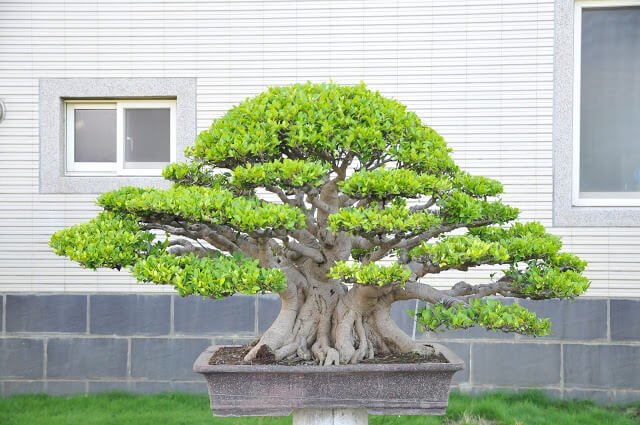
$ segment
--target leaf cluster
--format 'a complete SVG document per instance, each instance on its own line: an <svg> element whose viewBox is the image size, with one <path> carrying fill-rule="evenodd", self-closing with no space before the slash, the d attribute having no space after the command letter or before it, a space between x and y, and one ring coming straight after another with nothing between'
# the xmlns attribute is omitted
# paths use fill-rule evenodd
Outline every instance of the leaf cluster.
<svg viewBox="0 0 640 425"><path fill-rule="evenodd" d="M436 202L440 209L440 214L443 218L445 223L450 224L471 224L477 221L486 221L487 224L502 224L514 220L518 217L518 209L504 204L499 200L495 201L479 200L468 194L458 190L454 190Z"/></svg>
<svg viewBox="0 0 640 425"><path fill-rule="evenodd" d="M228 173L214 173L212 169L202 162L191 162L189 163L173 163L164 168L162 174L166 179L173 181L177 184L188 186L193 185L204 186L214 188L221 188L228 185Z"/></svg>
<svg viewBox="0 0 640 425"><path fill-rule="evenodd" d="M340 279L349 283L355 283L365 285L381 286L392 285L404 285L411 275L411 271L396 263L390 266L382 266L375 263L369 263L365 265L358 263L350 263L342 261L338 261L330 270L328 277L335 279Z"/></svg>
<svg viewBox="0 0 640 425"><path fill-rule="evenodd" d="M437 215L426 211L411 213L402 200L399 199L391 205L385 208L373 207L356 207L344 208L328 217L329 230L335 231L344 231L352 234L371 235L378 235L390 233L418 233L426 231L435 227L442 223L442 219Z"/></svg>
<svg viewBox="0 0 640 425"><path fill-rule="evenodd" d="M511 259L515 261L521 261L536 258L546 258L558 252L562 246L560 238L554 235L547 233L543 225L538 222L530 222L526 223L515 223L506 229L497 227L481 227L468 230L470 234L478 237L485 241L492 242L497 242L507 250Z"/></svg>
<svg viewBox="0 0 640 425"><path fill-rule="evenodd" d="M98 204L106 209L131 213L141 217L146 217L155 215L177 217L193 222L204 222L228 225L236 229L248 232L264 229L285 229L289 230L305 227L305 216L298 208L265 202L254 197L240 197L227 190L197 186L174 186L168 190L149 188L126 187L103 194L98 199Z"/></svg>
<svg viewBox="0 0 640 425"><path fill-rule="evenodd" d="M87 222L55 232L50 239L49 244L56 254L68 257L86 267L94 270L99 267L118 268L131 266L143 256L163 250L165 245L161 243L154 243L154 235L150 232L141 230L135 217L131 215L124 215L109 211L103 211L99 215Z"/></svg>
<svg viewBox="0 0 640 425"><path fill-rule="evenodd" d="M421 332L439 330L443 332L448 329L464 329L476 325L495 331L513 332L525 335L536 336L550 335L551 325L548 319L538 319L535 313L531 312L516 304L505 305L497 300L491 299L480 300L472 298L467 305L461 303L448 307L441 303L419 310L417 314L417 322Z"/></svg>
<svg viewBox="0 0 640 425"><path fill-rule="evenodd" d="M466 172L460 171L462 172L457 173L453 180L453 187L474 197L483 197L494 196L503 193L503 186L499 181L482 176L474 176Z"/></svg>
<svg viewBox="0 0 640 425"><path fill-rule="evenodd" d="M434 194L451 189L452 183L449 179L430 174L421 174L409 169L381 169L357 172L344 181L339 183L340 190L351 197L358 199L369 199L386 201L397 197L412 198L426 194Z"/></svg>
<svg viewBox="0 0 640 425"><path fill-rule="evenodd" d="M286 86L272 87L260 94L244 101L213 122L210 128L199 134L194 145L186 150L187 156L226 168L233 168L238 165L262 163L280 159L285 154L288 158L327 162L335 164L348 156L356 158L363 164L372 163L378 160L401 160L404 169L414 167L416 171L436 173L443 171L452 172L456 170L445 142L433 129L422 125L420 118L399 102L367 89L365 85L345 86L332 83L315 84L306 83Z"/></svg>
<svg viewBox="0 0 640 425"><path fill-rule="evenodd" d="M398 168L404 168L413 170L420 173L425 173L437 175L445 175L452 176L460 170L455 164L449 155L451 151L442 137L436 131L429 127L421 125L420 128L416 127L407 128L408 137L404 140L391 146L390 150L391 158L398 163Z"/></svg>
<svg viewBox="0 0 640 425"><path fill-rule="evenodd" d="M168 284L173 285L181 296L196 294L209 297L219 298L239 293L249 294L264 293L268 291L279 292L286 288L286 279L283 273L277 269L267 269L258 266L258 260L253 260L238 254L231 256L225 256L220 254L210 257L201 257L191 254L180 256L165 253L151 255L136 262L131 271L134 277L139 281L146 281L158 284Z"/></svg>
<svg viewBox="0 0 640 425"><path fill-rule="evenodd" d="M521 293L534 299L561 298L572 298L580 295L588 289L590 282L586 277L581 275L586 263L571 255L566 253L543 260L530 260L524 269L519 268L516 264L504 273L513 278L513 286Z"/></svg>
<svg viewBox="0 0 640 425"><path fill-rule="evenodd" d="M325 180L331 167L325 163L297 160L283 159L261 164L250 164L239 166L234 169L231 185L241 189L260 187L277 186L285 189L307 187L316 187L322 184Z"/></svg>
<svg viewBox="0 0 640 425"><path fill-rule="evenodd" d="M497 264L504 263L509 260L508 250L496 242L486 242L476 236L468 235L461 235L441 238L437 243L431 243L423 242L408 253L410 257L424 263L429 262L443 268L462 268L469 265L478 264Z"/></svg>

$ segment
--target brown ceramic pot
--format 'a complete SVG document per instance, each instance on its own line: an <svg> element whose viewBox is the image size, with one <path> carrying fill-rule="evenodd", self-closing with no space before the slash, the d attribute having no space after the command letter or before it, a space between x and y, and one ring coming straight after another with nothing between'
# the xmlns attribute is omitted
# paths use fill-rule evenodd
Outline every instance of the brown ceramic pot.
<svg viewBox="0 0 640 425"><path fill-rule="evenodd" d="M366 408L369 414L380 415L444 415L447 406L451 381L454 373L465 368L463 361L447 348L437 344L431 344L444 355L449 363L371 364L328 366L244 365L208 365L209 359L219 347L211 346L200 355L194 365L194 371L203 374L207 381L212 411L215 416L288 416L294 409L313 408L327 409L344 408Z"/></svg>

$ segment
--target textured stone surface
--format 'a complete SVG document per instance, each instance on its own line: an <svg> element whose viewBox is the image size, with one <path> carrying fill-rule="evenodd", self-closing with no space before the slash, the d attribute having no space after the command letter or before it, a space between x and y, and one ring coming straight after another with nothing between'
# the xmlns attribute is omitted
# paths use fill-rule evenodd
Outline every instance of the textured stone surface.
<svg viewBox="0 0 640 425"><path fill-rule="evenodd" d="M586 399L595 401L601 404L607 404L611 402L611 396L609 391L603 390L563 390L563 398L569 400L584 400Z"/></svg>
<svg viewBox="0 0 640 425"><path fill-rule="evenodd" d="M33 379L42 378L43 374L43 341L40 339L16 338L8 338L4 339L0 339L0 378L22 378Z"/></svg>
<svg viewBox="0 0 640 425"><path fill-rule="evenodd" d="M11 395L20 394L27 394L40 393L44 392L44 381L6 381L2 383L4 388L2 394L6 397Z"/></svg>
<svg viewBox="0 0 640 425"><path fill-rule="evenodd" d="M600 388L640 389L640 346L610 345L597 345L565 344L564 349L564 372L565 386Z"/></svg>
<svg viewBox="0 0 640 425"><path fill-rule="evenodd" d="M413 328L414 320L408 313L408 311L415 311L416 304L416 300L407 300L403 301L399 301L392 304L391 309L391 316L395 323L406 333L411 336L413 332ZM416 328L416 335L418 332Z"/></svg>
<svg viewBox="0 0 640 425"><path fill-rule="evenodd" d="M526 300L519 300L519 304L543 318L549 318L552 324L552 334L543 338L550 339L577 340L588 340L607 339L607 301L603 299L576 299L572 300L544 300L540 301ZM532 340L532 337L525 337Z"/></svg>
<svg viewBox="0 0 640 425"><path fill-rule="evenodd" d="M88 392L91 393L109 392L114 391L129 391L129 383L126 381L89 381Z"/></svg>
<svg viewBox="0 0 640 425"><path fill-rule="evenodd" d="M86 332L86 295L12 295L8 294L6 302L7 332L33 332L82 333Z"/></svg>
<svg viewBox="0 0 640 425"><path fill-rule="evenodd" d="M280 296L274 294L258 295L258 332L261 336L271 325L279 313L281 308ZM235 344L218 343L218 345L233 345Z"/></svg>
<svg viewBox="0 0 640 425"><path fill-rule="evenodd" d="M60 396L63 395L68 395L81 393L85 393L87 386L86 382L82 381L48 381L46 385L46 393L50 395Z"/></svg>
<svg viewBox="0 0 640 425"><path fill-rule="evenodd" d="M175 296L174 305L174 330L176 334L191 335L222 335L255 334L255 296L235 295L234 296L218 300L206 299L197 296L183 297Z"/></svg>
<svg viewBox="0 0 640 425"><path fill-rule="evenodd" d="M366 409L310 409L298 409L293 412L292 424L295 425L368 425L368 414Z"/></svg>
<svg viewBox="0 0 640 425"><path fill-rule="evenodd" d="M126 339L100 338L49 338L47 348L47 373L49 378L104 378L125 377L127 372L127 349L128 344Z"/></svg>
<svg viewBox="0 0 640 425"><path fill-rule="evenodd" d="M207 394L207 386L206 381L201 379L201 382L172 382L172 390L178 392L183 392L195 394Z"/></svg>
<svg viewBox="0 0 640 425"><path fill-rule="evenodd" d="M172 379L195 380L199 378L192 370L192 363L205 348L211 344L211 339L194 339L178 338L174 339L162 338L137 338L132 340L131 367L131 376L136 377L154 379Z"/></svg>
<svg viewBox="0 0 640 425"><path fill-rule="evenodd" d="M90 334L138 335L165 335L170 333L170 309L171 295L145 295L123 294L121 295L91 295L90 300Z"/></svg>
<svg viewBox="0 0 640 425"><path fill-rule="evenodd" d="M560 344L546 344L524 343L513 344L507 343L484 343L475 342L471 347L473 360L472 375L472 383L479 384L537 386L560 384Z"/></svg>
<svg viewBox="0 0 640 425"><path fill-rule="evenodd" d="M640 300L620 300L612 299L610 302L610 315L611 339L615 341L640 341Z"/></svg>
<svg viewBox="0 0 640 425"><path fill-rule="evenodd" d="M469 368L470 362L470 343L464 342L443 342L442 345L443 345L452 351L463 361L465 365L465 369L458 372L454 374L452 382L454 384L459 384L468 382L470 374Z"/></svg>
<svg viewBox="0 0 640 425"><path fill-rule="evenodd" d="M212 346L201 354L194 365L194 370L206 376L214 415L223 416L288 415L293 409L310 408L366 408L370 414L395 414L424 415L443 414L446 408L452 374L465 366L454 353L442 346L436 346L453 363L392 364L324 366L224 365L208 366L208 360L217 347Z"/></svg>
<svg viewBox="0 0 640 425"><path fill-rule="evenodd" d="M144 186L169 187L169 182L160 177L119 177L115 176L101 177L64 176L64 126L62 98L87 98L176 97L176 162L184 162L184 149L196 138L196 78L104 78L94 79L74 78L72 79L39 79L40 161L40 176L39 187L41 193L99 193L125 186Z"/></svg>
<svg viewBox="0 0 640 425"><path fill-rule="evenodd" d="M554 50L554 83L553 90L554 94L552 127L553 149L553 225L557 227L573 227L588 226L592 227L613 226L636 226L640 221L640 208L616 207L574 207L572 203L573 127L574 53L574 0L555 0Z"/></svg>
<svg viewBox="0 0 640 425"><path fill-rule="evenodd" d="M611 403L624 403L637 402L640 398L640 391L618 390L610 391Z"/></svg>
<svg viewBox="0 0 640 425"><path fill-rule="evenodd" d="M171 383L167 381L135 381L131 382L128 390L135 393L145 393L149 394L153 393L170 392L171 390Z"/></svg>

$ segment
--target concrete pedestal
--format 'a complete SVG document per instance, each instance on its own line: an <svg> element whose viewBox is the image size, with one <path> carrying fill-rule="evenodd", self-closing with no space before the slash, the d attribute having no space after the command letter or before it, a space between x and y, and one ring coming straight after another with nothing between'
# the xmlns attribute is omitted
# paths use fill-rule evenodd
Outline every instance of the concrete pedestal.
<svg viewBox="0 0 640 425"><path fill-rule="evenodd" d="M368 414L366 410L362 408L358 409L351 409L347 408L337 409L322 409L307 408L303 409L296 409L293 413L293 425L368 425Z"/></svg>

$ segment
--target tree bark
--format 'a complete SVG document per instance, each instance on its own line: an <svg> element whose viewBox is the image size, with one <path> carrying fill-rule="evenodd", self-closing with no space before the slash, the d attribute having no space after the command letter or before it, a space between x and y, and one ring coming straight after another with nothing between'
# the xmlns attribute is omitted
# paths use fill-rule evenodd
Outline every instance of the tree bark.
<svg viewBox="0 0 640 425"><path fill-rule="evenodd" d="M356 364L365 359L372 359L376 354L405 353L415 352L424 355L434 354L434 350L414 341L399 328L391 318L391 305L396 299L392 287L372 287L356 285L348 291L342 283L332 281L314 283L303 290L291 285L281 294L282 304L281 311L271 326L244 358L248 362L254 360L262 346L266 345L273 354L276 361L299 358L308 361L314 361L322 365Z"/></svg>

